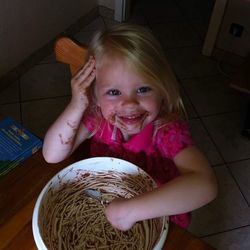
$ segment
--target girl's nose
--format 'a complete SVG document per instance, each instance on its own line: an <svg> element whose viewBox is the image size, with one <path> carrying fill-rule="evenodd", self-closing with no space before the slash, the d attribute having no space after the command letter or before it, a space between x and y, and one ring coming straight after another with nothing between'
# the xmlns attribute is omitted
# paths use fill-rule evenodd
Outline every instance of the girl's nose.
<svg viewBox="0 0 250 250"><path fill-rule="evenodd" d="M121 105L124 106L131 106L138 105L138 100L136 96L134 95L130 95L128 96L124 96L121 102Z"/></svg>

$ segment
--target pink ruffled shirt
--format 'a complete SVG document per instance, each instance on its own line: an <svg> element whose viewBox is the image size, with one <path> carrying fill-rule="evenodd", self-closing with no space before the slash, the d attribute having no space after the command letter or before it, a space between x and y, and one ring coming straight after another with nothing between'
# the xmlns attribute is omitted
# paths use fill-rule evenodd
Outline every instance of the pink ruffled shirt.
<svg viewBox="0 0 250 250"><path fill-rule="evenodd" d="M169 123L158 129L155 134L155 125L152 123L148 124L140 133L131 137L128 141L124 141L121 131L103 119L100 122L100 127L95 133L91 140L91 154L93 157L100 156L108 156L123 159L131 162L145 170L156 182L159 185L163 184L177 177L179 174L178 170L173 161L174 157L182 150L192 144L191 135L187 123L182 121L176 121ZM188 227L190 220L190 214L180 214L178 215L170 216L170 220L176 224L184 228ZM83 122L91 134L96 128L97 122L94 117L89 116L84 118Z"/></svg>

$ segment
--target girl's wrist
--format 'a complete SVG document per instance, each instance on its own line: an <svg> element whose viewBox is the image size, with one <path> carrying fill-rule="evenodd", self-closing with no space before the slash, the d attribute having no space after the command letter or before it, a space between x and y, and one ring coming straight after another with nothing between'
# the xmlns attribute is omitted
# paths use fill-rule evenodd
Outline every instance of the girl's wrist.
<svg viewBox="0 0 250 250"><path fill-rule="evenodd" d="M72 98L69 104L70 109L72 109L74 111L79 112L79 111L83 113L86 109L88 105L88 103L83 104L85 103L78 101L80 100L76 100Z"/></svg>
<svg viewBox="0 0 250 250"><path fill-rule="evenodd" d="M128 212L129 210L128 216L130 221L134 223L135 223L144 219L144 216L142 216L143 212L144 211L140 211L142 210L138 208L138 202L141 202L139 201L138 201L137 197L135 197L128 200L128 202L127 207L126 205Z"/></svg>

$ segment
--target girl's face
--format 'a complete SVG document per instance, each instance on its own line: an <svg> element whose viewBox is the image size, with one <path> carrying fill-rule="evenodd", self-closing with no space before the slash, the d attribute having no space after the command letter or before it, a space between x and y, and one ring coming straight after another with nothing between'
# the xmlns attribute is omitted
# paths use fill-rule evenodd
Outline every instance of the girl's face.
<svg viewBox="0 0 250 250"><path fill-rule="evenodd" d="M158 91L149 83L143 79L121 61L117 59L113 61L109 60L99 67L97 67L96 74L96 85L95 90L97 105L100 107L103 117L122 131L125 141L133 135L138 133L149 123L155 120L159 113L161 106L162 100Z"/></svg>

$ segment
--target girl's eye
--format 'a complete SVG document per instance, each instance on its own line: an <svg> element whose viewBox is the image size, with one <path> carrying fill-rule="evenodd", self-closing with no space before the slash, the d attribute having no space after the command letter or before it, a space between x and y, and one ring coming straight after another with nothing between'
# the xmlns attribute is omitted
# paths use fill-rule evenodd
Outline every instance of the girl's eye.
<svg viewBox="0 0 250 250"><path fill-rule="evenodd" d="M108 91L107 90L107 94L113 96L119 95L122 93L118 90L116 89L112 89Z"/></svg>
<svg viewBox="0 0 250 250"><path fill-rule="evenodd" d="M142 93L146 93L152 90L150 87L142 87L138 89L137 92L137 93L142 94Z"/></svg>

